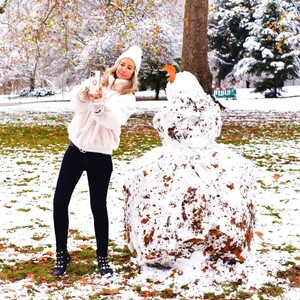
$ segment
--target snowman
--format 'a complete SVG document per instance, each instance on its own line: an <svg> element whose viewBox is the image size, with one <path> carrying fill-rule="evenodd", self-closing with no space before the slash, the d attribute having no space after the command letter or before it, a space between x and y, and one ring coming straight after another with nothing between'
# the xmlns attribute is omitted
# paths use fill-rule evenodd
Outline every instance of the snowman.
<svg viewBox="0 0 300 300"><path fill-rule="evenodd" d="M252 164L247 160L214 140L220 135L222 125L220 108L204 91L195 76L189 72L181 72L176 74L175 80L167 84L166 92L168 100L167 105L154 115L153 124L157 130L162 141L162 146L153 149L131 163L131 173L127 181L124 185L125 200L125 237L128 243L130 251L134 254L136 262L140 265L172 267L178 259L188 259L196 253L199 258L212 261L220 260L227 263L245 262L244 252L249 251L255 223L255 210L253 204L253 188L254 182Z"/></svg>

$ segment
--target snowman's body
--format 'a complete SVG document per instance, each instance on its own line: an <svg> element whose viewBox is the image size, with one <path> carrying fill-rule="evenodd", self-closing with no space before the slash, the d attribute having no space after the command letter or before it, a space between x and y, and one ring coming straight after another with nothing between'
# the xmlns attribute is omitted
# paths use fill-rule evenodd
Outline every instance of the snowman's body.
<svg viewBox="0 0 300 300"><path fill-rule="evenodd" d="M137 262L141 264L172 266L177 258L189 258L195 251L207 258L236 261L243 261L243 251L250 248L250 244L253 234L253 228L255 220L253 203L253 184L252 165L245 159L223 145L216 143L215 138L221 133L221 122L220 109L209 96L205 93L195 77L189 72L177 73L175 82L167 85L168 105L155 115L153 122L162 140L163 146L152 150L132 163L133 171L132 175L124 186L126 197L125 222L126 226L126 235L130 250L136 253Z"/></svg>

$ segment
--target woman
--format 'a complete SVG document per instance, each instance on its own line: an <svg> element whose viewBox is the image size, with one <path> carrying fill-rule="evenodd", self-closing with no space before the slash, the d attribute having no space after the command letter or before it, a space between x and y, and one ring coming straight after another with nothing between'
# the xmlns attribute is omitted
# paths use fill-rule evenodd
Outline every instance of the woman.
<svg viewBox="0 0 300 300"><path fill-rule="evenodd" d="M100 275L113 274L113 269L109 266L107 257L108 245L108 219L106 202L109 180L113 169L111 155L113 150L117 149L120 141L121 125L124 125L135 108L135 97L133 93L137 88L137 77L141 64L142 50L137 46L132 46L117 59L114 66L105 71L102 81L102 87L94 94L89 94L89 80L84 81L81 85L74 87L71 97L71 103L75 111L75 115L68 127L70 144L64 156L61 167L54 197L54 225L56 241L56 265L53 272L54 276L63 276L66 272L67 264L72 260L67 249L68 228L69 224L68 213L68 208L72 193L83 172L87 172L90 196L90 202L94 220L97 249L97 258Z"/></svg>

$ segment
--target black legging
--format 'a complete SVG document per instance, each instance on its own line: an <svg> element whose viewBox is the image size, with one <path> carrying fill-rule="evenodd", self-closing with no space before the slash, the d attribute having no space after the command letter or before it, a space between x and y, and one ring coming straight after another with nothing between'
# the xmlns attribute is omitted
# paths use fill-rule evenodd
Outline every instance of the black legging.
<svg viewBox="0 0 300 300"><path fill-rule="evenodd" d="M69 146L64 156L61 167L54 197L54 223L56 242L56 251L62 251L67 250L67 244L69 221L69 217L68 208L72 194L83 172L86 171L87 173L90 195L90 202L94 220L94 224L97 246L97 256L107 256L108 242L108 232L109 228L106 202L107 192L111 174L113 169L111 156L105 154L88 152L84 153L80 152L79 149L73 146Z"/></svg>

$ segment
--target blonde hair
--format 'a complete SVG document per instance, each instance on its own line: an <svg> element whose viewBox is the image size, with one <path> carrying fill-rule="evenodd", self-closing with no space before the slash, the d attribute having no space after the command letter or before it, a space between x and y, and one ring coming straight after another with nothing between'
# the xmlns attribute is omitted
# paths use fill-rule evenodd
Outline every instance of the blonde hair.
<svg viewBox="0 0 300 300"><path fill-rule="evenodd" d="M133 93L138 89L138 79L137 77L136 66L135 69L131 77L128 81L128 86L123 89L120 93L121 95ZM103 78L102 82L103 86L108 86L109 84L109 76L112 75L116 78L116 71L120 63L120 61L117 61L113 66L107 69L106 70L103 76Z"/></svg>

